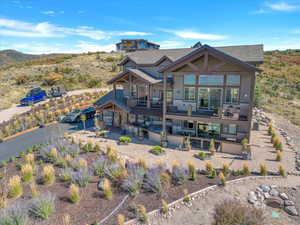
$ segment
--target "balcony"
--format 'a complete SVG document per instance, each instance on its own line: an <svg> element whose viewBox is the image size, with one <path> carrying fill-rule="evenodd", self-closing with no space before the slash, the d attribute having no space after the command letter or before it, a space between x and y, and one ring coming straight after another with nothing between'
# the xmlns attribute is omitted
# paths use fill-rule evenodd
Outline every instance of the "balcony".
<svg viewBox="0 0 300 225"><path fill-rule="evenodd" d="M144 99L134 98L130 98L132 99L127 99L127 105L132 108L147 108L158 109L162 109L163 103L161 100L151 100L149 101L150 105L149 106L151 107L148 107L148 101Z"/></svg>
<svg viewBox="0 0 300 225"><path fill-rule="evenodd" d="M167 114L172 115L184 116L209 118L220 119L238 121L248 121L248 113L250 109L250 108L249 104L247 104L241 103L243 104L238 104L234 105L230 104L223 104L223 107L220 107L216 109L196 109L196 104L187 106L186 110L185 111L183 107L177 106L172 105L167 107Z"/></svg>

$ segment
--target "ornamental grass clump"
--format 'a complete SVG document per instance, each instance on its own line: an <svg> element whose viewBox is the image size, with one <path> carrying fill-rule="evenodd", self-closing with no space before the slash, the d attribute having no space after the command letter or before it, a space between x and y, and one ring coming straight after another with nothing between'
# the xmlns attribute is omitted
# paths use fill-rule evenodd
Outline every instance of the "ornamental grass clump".
<svg viewBox="0 0 300 225"><path fill-rule="evenodd" d="M279 165L278 168L279 173L282 177L286 177L286 172L283 166L281 165Z"/></svg>
<svg viewBox="0 0 300 225"><path fill-rule="evenodd" d="M195 179L196 181L196 171L195 164L191 161L188 162L188 167L189 179L194 181Z"/></svg>
<svg viewBox="0 0 300 225"><path fill-rule="evenodd" d="M78 161L79 168L82 169L87 169L88 168L88 164L86 160L82 158L81 157Z"/></svg>
<svg viewBox="0 0 300 225"><path fill-rule="evenodd" d="M220 182L221 185L224 186L225 186L226 182L226 179L224 174L222 173L224 172L220 172L219 176Z"/></svg>
<svg viewBox="0 0 300 225"><path fill-rule="evenodd" d="M7 193L7 189L5 185L1 185L0 188L0 210L6 207L7 207L8 200L7 198L8 194Z"/></svg>
<svg viewBox="0 0 300 225"><path fill-rule="evenodd" d="M266 176L268 172L267 170L267 166L264 164L260 164L260 175L262 176Z"/></svg>
<svg viewBox="0 0 300 225"><path fill-rule="evenodd" d="M223 163L222 166L222 171L224 175L225 176L226 176L230 173L229 164L227 163Z"/></svg>
<svg viewBox="0 0 300 225"><path fill-rule="evenodd" d="M25 162L33 166L34 167L35 162L35 158L33 153L28 153L25 157Z"/></svg>
<svg viewBox="0 0 300 225"><path fill-rule="evenodd" d="M64 157L64 161L65 161L67 166L70 167L72 162L73 158L70 154L66 154Z"/></svg>
<svg viewBox="0 0 300 225"><path fill-rule="evenodd" d="M35 217L43 219L48 219L55 211L55 195L52 194L48 192L48 193L41 194L39 197L32 199L29 210L30 213Z"/></svg>
<svg viewBox="0 0 300 225"><path fill-rule="evenodd" d="M275 160L277 161L281 161L282 157L282 153L280 151L276 151L276 156Z"/></svg>
<svg viewBox="0 0 300 225"><path fill-rule="evenodd" d="M62 169L60 174L59 177L61 181L66 182L70 181L71 179L72 169L70 168L64 168L66 169Z"/></svg>
<svg viewBox="0 0 300 225"><path fill-rule="evenodd" d="M49 185L49 184L53 184L55 181L55 170L53 166L51 165L45 165L43 168L42 173L42 177L43 183Z"/></svg>
<svg viewBox="0 0 300 225"><path fill-rule="evenodd" d="M213 169L213 164L209 161L205 163L205 167L206 173L207 175L211 175L211 173Z"/></svg>
<svg viewBox="0 0 300 225"><path fill-rule="evenodd" d="M50 158L51 156L54 161L58 158L58 152L56 148L51 148L49 155L50 153Z"/></svg>
<svg viewBox="0 0 300 225"><path fill-rule="evenodd" d="M188 194L188 190L186 189L184 189L182 190L183 194L183 202L187 203L190 202L190 198Z"/></svg>
<svg viewBox="0 0 300 225"><path fill-rule="evenodd" d="M243 166L242 171L243 175L247 176L250 175L250 169L248 164L244 163Z"/></svg>
<svg viewBox="0 0 300 225"><path fill-rule="evenodd" d="M17 175L16 175L12 177L11 177L8 182L8 191L9 189L8 194L9 198L16 198L20 197L23 193L23 190L21 182L21 178Z"/></svg>
<svg viewBox="0 0 300 225"><path fill-rule="evenodd" d="M215 140L213 139L211 139L210 142L209 150L212 156L213 155L214 155L216 151L215 146Z"/></svg>
<svg viewBox="0 0 300 225"><path fill-rule="evenodd" d="M71 175L71 182L75 184L78 184L80 188L81 187L86 187L89 183L91 179L91 171L90 171L87 169L81 169L78 171L72 172Z"/></svg>
<svg viewBox="0 0 300 225"><path fill-rule="evenodd" d="M71 225L71 219L69 214L64 214L63 217L63 225Z"/></svg>
<svg viewBox="0 0 300 225"><path fill-rule="evenodd" d="M69 190L69 198L70 202L75 203L81 202L79 201L81 200L79 187L75 184L71 184Z"/></svg>
<svg viewBox="0 0 300 225"><path fill-rule="evenodd" d="M26 165L22 165L21 168L22 181L24 182L28 182L32 181L34 176L33 175L33 169L31 165L32 164L24 164Z"/></svg>
<svg viewBox="0 0 300 225"><path fill-rule="evenodd" d="M146 224L150 223L149 222L149 220L146 209L144 205L137 205L136 211L138 220L143 223Z"/></svg>
<svg viewBox="0 0 300 225"><path fill-rule="evenodd" d="M35 197L39 196L39 191L37 190L37 186L35 182L32 182L30 185L31 194L32 198L37 198Z"/></svg>
<svg viewBox="0 0 300 225"><path fill-rule="evenodd" d="M144 168L145 172L148 168L145 160L140 158L139 160L138 158L138 165L142 166Z"/></svg>
<svg viewBox="0 0 300 225"><path fill-rule="evenodd" d="M169 206L165 200L163 199L161 200L162 208L162 212L163 214L167 214L169 211Z"/></svg>
<svg viewBox="0 0 300 225"><path fill-rule="evenodd" d="M163 186L161 180L161 173L159 169L157 168L151 168L146 172L144 181L143 186L144 189L149 192L158 193L162 193L163 189Z"/></svg>
<svg viewBox="0 0 300 225"><path fill-rule="evenodd" d="M178 164L178 162L174 160L173 162L171 175L172 177L172 182L176 185L183 184L188 178L188 173L187 169L183 168L182 166Z"/></svg>
<svg viewBox="0 0 300 225"><path fill-rule="evenodd" d="M113 194L110 182L107 178L104 178L103 185L103 194L105 198L106 199L108 200L112 199Z"/></svg>
<svg viewBox="0 0 300 225"><path fill-rule="evenodd" d="M119 214L118 213L117 218L118 225L125 225L125 216L123 214Z"/></svg>
<svg viewBox="0 0 300 225"><path fill-rule="evenodd" d="M29 217L28 215L28 211L25 204L17 203L8 208L6 208L1 211L0 212L0 224L3 225L29 225L30 223Z"/></svg>
<svg viewBox="0 0 300 225"><path fill-rule="evenodd" d="M161 184L164 190L165 189L166 189L170 187L171 185L172 179L168 172L164 172L160 174L160 178Z"/></svg>
<svg viewBox="0 0 300 225"><path fill-rule="evenodd" d="M139 192L142 186L145 173L145 169L137 164L129 164L127 169L128 173L127 177L124 180L122 186L121 184L122 189L128 192L133 196L136 196Z"/></svg>

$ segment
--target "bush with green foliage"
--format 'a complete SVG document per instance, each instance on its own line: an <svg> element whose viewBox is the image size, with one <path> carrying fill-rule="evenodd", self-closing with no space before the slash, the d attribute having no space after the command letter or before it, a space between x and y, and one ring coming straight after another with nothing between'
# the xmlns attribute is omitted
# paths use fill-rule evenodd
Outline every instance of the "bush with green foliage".
<svg viewBox="0 0 300 225"><path fill-rule="evenodd" d="M55 211L55 202L56 196L49 192L47 193L42 194L36 198L32 199L29 210L32 215L38 218L44 219L48 219Z"/></svg>
<svg viewBox="0 0 300 225"><path fill-rule="evenodd" d="M120 138L119 136L119 141L123 143L127 143L125 144L130 143L132 142L132 139L129 137L125 136L121 136Z"/></svg>
<svg viewBox="0 0 300 225"><path fill-rule="evenodd" d="M2 209L2 211L0 211L0 224L3 225L30 225L29 220L27 206L26 204L17 203L8 208Z"/></svg>
<svg viewBox="0 0 300 225"><path fill-rule="evenodd" d="M151 150L149 151L152 153L156 155L160 155L165 153L165 150L160 146L153 146Z"/></svg>

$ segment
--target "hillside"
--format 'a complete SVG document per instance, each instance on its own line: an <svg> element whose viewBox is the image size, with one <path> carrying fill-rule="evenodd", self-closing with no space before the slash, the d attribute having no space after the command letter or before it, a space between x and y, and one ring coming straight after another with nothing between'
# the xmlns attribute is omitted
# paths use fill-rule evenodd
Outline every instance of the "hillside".
<svg viewBox="0 0 300 225"><path fill-rule="evenodd" d="M99 52L95 53L66 55L36 59L20 63L8 65L0 69L0 81L1 85L0 92L0 110L11 106L11 104L18 102L20 98L24 96L27 91L33 87L42 86L42 88L48 89L52 86L62 84L69 90L101 87L105 86L105 81L119 72L119 68L117 64L121 59L122 55L118 53L104 53Z"/></svg>
<svg viewBox="0 0 300 225"><path fill-rule="evenodd" d="M256 95L258 102L258 104L270 112L278 114L286 118L296 125L300 126L300 50L288 50L284 51L271 51L265 52L265 59L264 63L260 68L264 71L257 76L257 86Z"/></svg>
<svg viewBox="0 0 300 225"><path fill-rule="evenodd" d="M27 54L20 52L19 52L15 50L10 50L1 50L0 53L0 67L5 65L18 63L19 62L23 62L32 60L37 59L50 57L54 57L62 54L43 54L39 55Z"/></svg>

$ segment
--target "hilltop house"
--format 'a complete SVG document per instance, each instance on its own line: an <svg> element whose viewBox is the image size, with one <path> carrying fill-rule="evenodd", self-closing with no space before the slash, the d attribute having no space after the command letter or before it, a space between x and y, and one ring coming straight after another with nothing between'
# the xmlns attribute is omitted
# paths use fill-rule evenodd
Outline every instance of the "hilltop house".
<svg viewBox="0 0 300 225"><path fill-rule="evenodd" d="M255 74L259 71L256 66L263 62L263 45L256 45L213 47L206 45L196 48L170 49L138 51L129 54L119 63L123 68L123 72L109 80L108 84L113 85L113 90L96 102L97 110L104 124L108 126L120 127L128 132L141 137L146 137L160 144L162 131L168 144L175 145L182 145L185 137L189 135L193 148L208 149L210 140L214 138L217 148L220 144L222 152L238 153L242 150L241 139L250 137L253 101L255 82Z"/></svg>
<svg viewBox="0 0 300 225"><path fill-rule="evenodd" d="M116 44L116 48L118 52L131 52L139 50L155 49L159 49L160 45L147 41L149 40L141 39L122 39L121 42L120 42Z"/></svg>

